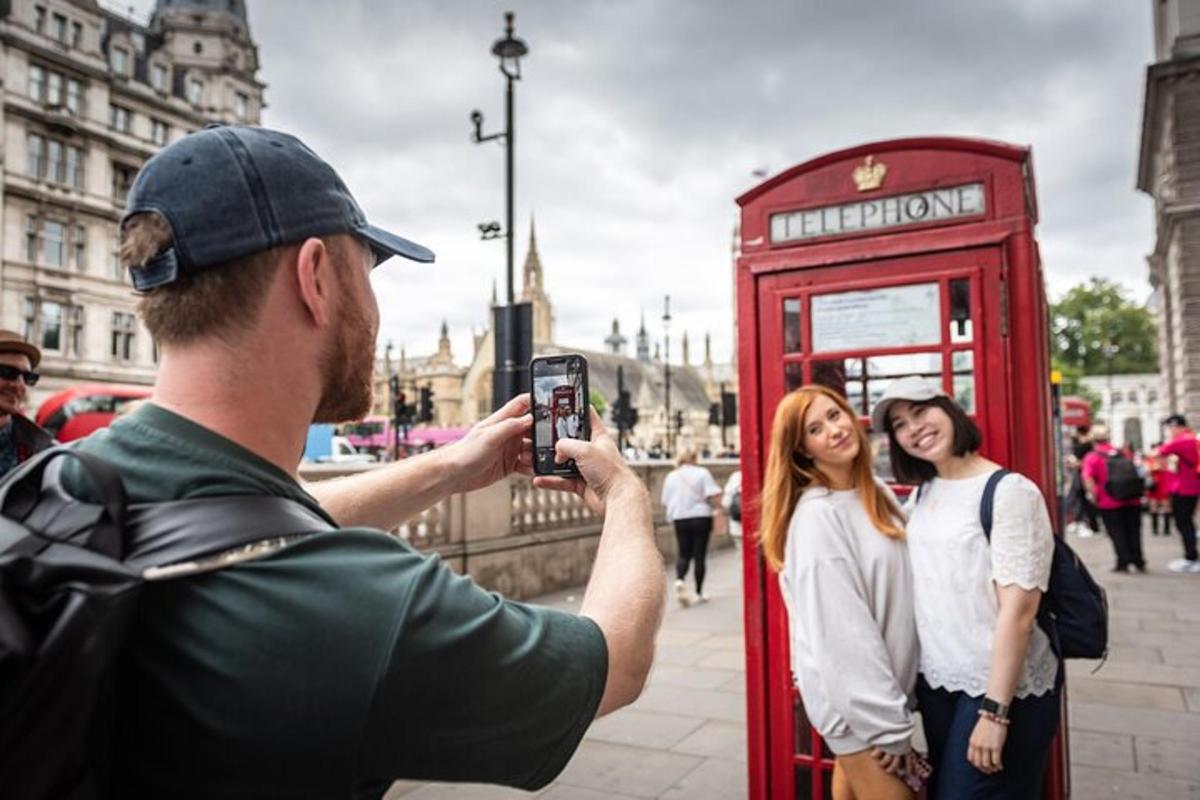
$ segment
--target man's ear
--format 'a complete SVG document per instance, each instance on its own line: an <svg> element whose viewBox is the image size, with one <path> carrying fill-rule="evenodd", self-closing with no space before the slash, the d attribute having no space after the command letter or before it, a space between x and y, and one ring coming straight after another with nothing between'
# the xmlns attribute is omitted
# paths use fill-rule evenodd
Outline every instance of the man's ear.
<svg viewBox="0 0 1200 800"><path fill-rule="evenodd" d="M306 240L301 244L295 258L294 266L299 292L299 298L314 323L319 327L326 327L331 323L333 316L335 278L329 252L321 239L313 237Z"/></svg>

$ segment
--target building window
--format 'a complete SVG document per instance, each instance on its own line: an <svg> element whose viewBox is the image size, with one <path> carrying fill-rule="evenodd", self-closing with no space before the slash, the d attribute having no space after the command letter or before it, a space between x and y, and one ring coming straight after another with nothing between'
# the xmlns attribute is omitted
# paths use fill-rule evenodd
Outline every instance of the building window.
<svg viewBox="0 0 1200 800"><path fill-rule="evenodd" d="M168 91L169 73L167 67L160 63L154 63L151 68L151 82L153 87L156 91L164 93Z"/></svg>
<svg viewBox="0 0 1200 800"><path fill-rule="evenodd" d="M80 272L86 272L87 262L87 230L85 226L81 225L74 225L72 231L72 240L71 242L73 267Z"/></svg>
<svg viewBox="0 0 1200 800"><path fill-rule="evenodd" d="M1138 401L1138 395L1136 390L1131 389L1128 393L1126 399L1131 403L1136 404Z"/></svg>
<svg viewBox="0 0 1200 800"><path fill-rule="evenodd" d="M1147 398L1147 403L1153 404L1158 401L1158 394L1156 390L1152 389L1148 391Z"/></svg>
<svg viewBox="0 0 1200 800"><path fill-rule="evenodd" d="M63 305L49 301L42 301L40 305L40 345L42 350L61 352L62 346Z"/></svg>
<svg viewBox="0 0 1200 800"><path fill-rule="evenodd" d="M129 54L126 49L119 47L113 47L110 56L110 63L113 72L121 76L128 76Z"/></svg>
<svg viewBox="0 0 1200 800"><path fill-rule="evenodd" d="M71 46L75 49L81 49L83 42L83 27L81 23L77 22L71 22Z"/></svg>
<svg viewBox="0 0 1200 800"><path fill-rule="evenodd" d="M66 266L66 226L59 222L47 220L42 222L41 236L43 245L42 250L42 263L47 266L59 268Z"/></svg>
<svg viewBox="0 0 1200 800"><path fill-rule="evenodd" d="M36 341L37 307L32 298L26 298L25 303L23 334L24 339L31 342Z"/></svg>
<svg viewBox="0 0 1200 800"><path fill-rule="evenodd" d="M204 87L202 81L193 78L188 81L187 87L187 98L190 103L197 106L201 104L203 97L203 91Z"/></svg>
<svg viewBox="0 0 1200 800"><path fill-rule="evenodd" d="M112 129L125 133L129 133L131 129L131 114L130 110L118 105L110 105L110 113L109 124Z"/></svg>
<svg viewBox="0 0 1200 800"><path fill-rule="evenodd" d="M61 43L68 44L68 19L63 15L56 13L52 15L52 22L50 34L52 38Z"/></svg>
<svg viewBox="0 0 1200 800"><path fill-rule="evenodd" d="M47 9L43 6L37 5L35 8L34 26L36 31L40 34L45 32L47 13Z"/></svg>
<svg viewBox="0 0 1200 800"><path fill-rule="evenodd" d="M1113 391L1111 395L1111 401L1114 405L1122 402L1122 393L1119 391Z"/></svg>
<svg viewBox="0 0 1200 800"><path fill-rule="evenodd" d="M44 101L46 86L46 71L40 66L31 64L29 72L28 93L30 98L40 103Z"/></svg>
<svg viewBox="0 0 1200 800"><path fill-rule="evenodd" d="M63 99L62 89L64 80L62 74L55 72L49 72L48 77L46 97L44 101L47 105L56 106L62 105Z"/></svg>
<svg viewBox="0 0 1200 800"><path fill-rule="evenodd" d="M151 118L151 139L157 145L164 146L167 142L169 131L167 124L157 119Z"/></svg>
<svg viewBox="0 0 1200 800"><path fill-rule="evenodd" d="M248 117L249 98L244 92L237 92L235 95L235 113L238 118L244 120Z"/></svg>
<svg viewBox="0 0 1200 800"><path fill-rule="evenodd" d="M78 147L31 133L28 138L28 169L32 177L78 188L83 188L83 151Z"/></svg>
<svg viewBox="0 0 1200 800"><path fill-rule="evenodd" d="M45 156L46 140L41 136L34 134L28 135L27 146L28 161L27 170L30 176L37 178L43 177L45 173Z"/></svg>
<svg viewBox="0 0 1200 800"><path fill-rule="evenodd" d="M85 308L78 306L69 307L67 318L67 341L71 352L78 356L84 355L84 338Z"/></svg>
<svg viewBox="0 0 1200 800"><path fill-rule="evenodd" d="M66 102L66 107L73 114L77 116L81 114L82 106L82 85L79 80L72 79L68 79L66 83L67 87Z"/></svg>
<svg viewBox="0 0 1200 800"><path fill-rule="evenodd" d="M137 169L126 165L114 162L113 165L113 191L114 201L120 202L124 202L136 176Z"/></svg>
<svg viewBox="0 0 1200 800"><path fill-rule="evenodd" d="M134 348L136 333L136 321L133 314L121 312L113 312L112 321L111 355L115 359L123 361L132 361L134 354Z"/></svg>
<svg viewBox="0 0 1200 800"><path fill-rule="evenodd" d="M203 53L203 43L198 40L193 44L193 49L194 53L198 55Z"/></svg>

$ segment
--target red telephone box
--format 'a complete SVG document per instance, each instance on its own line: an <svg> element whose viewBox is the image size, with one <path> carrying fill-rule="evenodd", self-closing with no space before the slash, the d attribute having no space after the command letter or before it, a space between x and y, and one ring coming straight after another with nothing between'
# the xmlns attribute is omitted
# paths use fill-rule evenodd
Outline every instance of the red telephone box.
<svg viewBox="0 0 1200 800"><path fill-rule="evenodd" d="M741 254L737 264L737 285L743 486L748 498L758 497L773 411L785 392L812 381L842 390L867 425L869 410L892 379L917 373L940 381L974 417L983 435L985 455L1037 482L1051 510L1057 507L1046 300L1034 229L1037 213L1030 149L996 142L953 138L915 138L874 143L822 156L779 174L741 196ZM743 548L744 568L750 798L828 798L832 755L809 724L791 678L786 615L776 578L754 546ZM1044 798L1068 798L1065 701L1062 723L1050 761ZM875 431L877 472L890 478L886 436ZM757 520L755 503L746 503L746 542L755 541Z"/></svg>

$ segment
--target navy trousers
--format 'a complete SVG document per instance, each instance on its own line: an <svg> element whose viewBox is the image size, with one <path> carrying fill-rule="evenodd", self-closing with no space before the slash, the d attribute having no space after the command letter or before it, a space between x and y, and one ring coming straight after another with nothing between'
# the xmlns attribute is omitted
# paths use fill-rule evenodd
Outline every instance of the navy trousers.
<svg viewBox="0 0 1200 800"><path fill-rule="evenodd" d="M982 698L930 687L922 676L918 682L917 696L933 770L927 796L931 800L1035 800L1041 796L1041 787L1050 746L1059 723L1059 697L1057 691L1040 696L1014 700L1010 712L1010 726L1002 753L1003 770L990 776L973 767L966 758L970 737L979 719L978 712Z"/></svg>

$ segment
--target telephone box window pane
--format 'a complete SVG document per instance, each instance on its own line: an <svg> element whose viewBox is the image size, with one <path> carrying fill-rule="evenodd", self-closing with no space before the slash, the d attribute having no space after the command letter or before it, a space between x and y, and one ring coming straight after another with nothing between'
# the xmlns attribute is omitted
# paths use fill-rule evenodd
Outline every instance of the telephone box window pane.
<svg viewBox="0 0 1200 800"><path fill-rule="evenodd" d="M797 766L795 773L796 800L815 800L812 790L813 776L811 767Z"/></svg>
<svg viewBox="0 0 1200 800"><path fill-rule="evenodd" d="M795 735L794 746L796 755L809 755L812 751L812 727L807 717L802 703L797 693L792 693L795 698L794 707Z"/></svg>
<svg viewBox="0 0 1200 800"><path fill-rule="evenodd" d="M881 431L872 433L870 437L872 449L872 465L874 473L882 480L889 482L895 482L895 477L892 471L890 456L890 441L886 433Z"/></svg>
<svg viewBox="0 0 1200 800"><path fill-rule="evenodd" d="M971 317L970 284L969 279L955 279L950 282L950 291L949 338L952 343L958 343L969 342L973 340L973 326Z"/></svg>
<svg viewBox="0 0 1200 800"><path fill-rule="evenodd" d="M798 388L803 385L803 372L801 363L787 363L784 368L785 376L785 387L788 392Z"/></svg>
<svg viewBox="0 0 1200 800"><path fill-rule="evenodd" d="M961 351L952 354L953 388L955 398L968 414L972 414L976 412L975 397L975 383L972 351Z"/></svg>
<svg viewBox="0 0 1200 800"><path fill-rule="evenodd" d="M783 306L784 322L784 351L788 353L801 352L801 301L797 298L785 299Z"/></svg>
<svg viewBox="0 0 1200 800"><path fill-rule="evenodd" d="M854 359L839 359L823 361L813 361L812 366L812 383L827 387L844 396L858 415L866 415L863 403L863 386L861 368L862 359Z"/></svg>
<svg viewBox="0 0 1200 800"><path fill-rule="evenodd" d="M811 302L812 352L824 352L909 346L940 343L940 308L938 283L926 283L862 291L856 291L814 296Z"/></svg>

